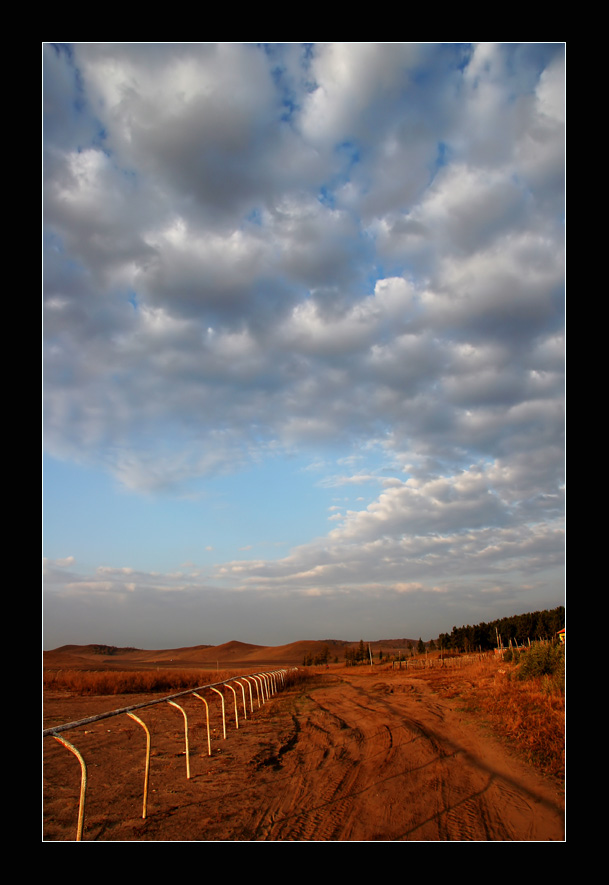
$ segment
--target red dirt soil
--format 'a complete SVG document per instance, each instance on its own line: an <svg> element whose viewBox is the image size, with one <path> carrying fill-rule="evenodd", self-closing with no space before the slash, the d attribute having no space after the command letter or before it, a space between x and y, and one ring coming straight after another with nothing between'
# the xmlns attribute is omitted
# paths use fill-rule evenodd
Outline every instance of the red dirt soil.
<svg viewBox="0 0 609 885"><path fill-rule="evenodd" d="M124 715L70 731L65 735L82 752L89 769L84 841L564 841L564 812L561 787L514 757L450 700L438 697L425 681L401 670L333 667L286 688L244 719L240 700L238 731L235 726L234 707L227 703L227 740L223 740L219 705L211 708L212 756L208 756L203 703L190 695L183 703L190 720L191 779L186 778L183 719L178 710L164 703L138 712L153 733L148 816L142 820L142 803L145 737L141 728ZM78 761L51 737L44 738L44 841L75 840L80 776ZM45 699L45 728L132 704L150 700L152 696L74 697L56 694Z"/></svg>

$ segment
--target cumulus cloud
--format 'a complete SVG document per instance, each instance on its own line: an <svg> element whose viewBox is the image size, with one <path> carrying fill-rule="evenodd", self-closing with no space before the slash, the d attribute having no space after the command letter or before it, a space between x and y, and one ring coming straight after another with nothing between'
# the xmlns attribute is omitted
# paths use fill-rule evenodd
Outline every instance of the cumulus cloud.
<svg viewBox="0 0 609 885"><path fill-rule="evenodd" d="M220 575L238 577L242 586L272 586L281 579L312 594L355 581L389 583L397 594L445 586L441 570L460 552L474 574L483 560L502 572L507 561L541 562L544 548L556 552L562 480L563 278L564 51L560 44L335 44L82 44L45 46L45 442L51 454L101 468L132 491L172 493L264 458L307 449L330 464L341 455L358 454L365 460L352 473L330 467L324 485L371 485L365 509L335 512L328 537L303 543L284 560L226 563Z"/></svg>

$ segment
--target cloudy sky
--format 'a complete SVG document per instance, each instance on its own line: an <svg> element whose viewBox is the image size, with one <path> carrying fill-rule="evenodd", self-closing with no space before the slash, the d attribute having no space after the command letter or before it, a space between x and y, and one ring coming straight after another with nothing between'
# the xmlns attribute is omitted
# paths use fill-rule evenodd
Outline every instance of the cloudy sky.
<svg viewBox="0 0 609 885"><path fill-rule="evenodd" d="M278 645L299 639L433 637L461 625L563 604L564 46L560 44L102 44L44 45L44 466L45 646L96 642L152 648L241 641Z"/></svg>

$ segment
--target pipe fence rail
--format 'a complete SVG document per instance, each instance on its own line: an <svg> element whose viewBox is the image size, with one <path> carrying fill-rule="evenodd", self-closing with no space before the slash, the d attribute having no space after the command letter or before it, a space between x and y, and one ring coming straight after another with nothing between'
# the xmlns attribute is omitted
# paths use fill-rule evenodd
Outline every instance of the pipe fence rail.
<svg viewBox="0 0 609 885"><path fill-rule="evenodd" d="M216 695L220 695L223 741L227 738L227 714L225 698L233 702L235 729L239 730L239 709L238 698L241 703L243 721L248 719L248 701L250 716L286 685L286 678L290 672L294 672L299 668L281 669L237 676L216 683L206 684L153 700L132 705L99 714L76 721L43 729L43 738L52 737L78 759L81 771L81 778L76 841L83 841L87 783L87 766L79 750L63 734L71 730L117 716L126 715L144 730L146 737L142 818L147 819L151 747L152 740L149 728L134 712L157 705L166 704L176 708L183 716L186 768L186 778L190 779L190 760L189 729L187 712L175 699L191 696L204 703L207 740L207 755L212 756L210 721L210 706L203 694L207 689L213 692L209 700ZM229 689L232 694L225 696L221 688Z"/></svg>

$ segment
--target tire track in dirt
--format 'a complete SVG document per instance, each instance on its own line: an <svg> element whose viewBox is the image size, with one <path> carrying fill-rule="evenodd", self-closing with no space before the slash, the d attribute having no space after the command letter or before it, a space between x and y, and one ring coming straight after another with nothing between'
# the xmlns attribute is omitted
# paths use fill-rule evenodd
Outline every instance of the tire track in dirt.
<svg viewBox="0 0 609 885"><path fill-rule="evenodd" d="M289 774L290 791L284 794L255 821L254 830L262 840L389 840L482 841L559 840L563 839L562 810L547 786L486 738L482 739L470 725L465 729L448 705L427 695L423 686L413 690L397 682L388 690L382 683L367 687L364 678L327 682L305 697L297 714L301 729L292 753L285 754L285 767Z"/></svg>
<svg viewBox="0 0 609 885"><path fill-rule="evenodd" d="M350 794L356 776L359 751L363 736L357 727L352 728L340 717L328 711L323 704L315 702L310 694L303 698L307 713L300 712L301 721L295 757L290 760L289 790L280 796L278 806L271 807L254 825L259 839L300 841L319 840L331 840L342 827L342 820L346 812L345 796ZM316 784L315 792L311 792L309 785L314 780Z"/></svg>
<svg viewBox="0 0 609 885"><path fill-rule="evenodd" d="M353 668L353 673L325 673L289 687L222 740L215 717L212 757L208 757L200 705L192 704L192 779L185 779L183 741L172 711L152 707L153 751L149 816L141 820L143 739L133 725L99 726L74 737L91 767L91 789L87 799L86 839L105 841L562 841L564 813L558 787L515 759L447 701L434 694L426 684L403 673L366 674L363 668ZM55 742L45 747L46 839L73 840L79 767ZM94 698L84 706L100 704Z"/></svg>

